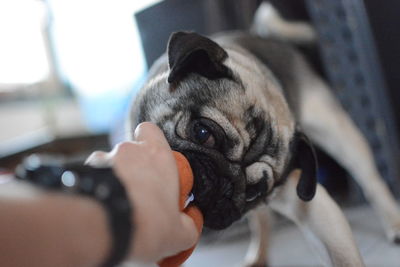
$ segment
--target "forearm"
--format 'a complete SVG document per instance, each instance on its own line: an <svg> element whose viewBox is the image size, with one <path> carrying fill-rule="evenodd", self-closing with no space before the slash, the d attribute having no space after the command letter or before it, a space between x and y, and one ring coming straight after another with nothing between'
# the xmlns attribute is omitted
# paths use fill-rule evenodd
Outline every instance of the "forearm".
<svg viewBox="0 0 400 267"><path fill-rule="evenodd" d="M100 204L91 199L59 193L44 193L29 185L23 185L13 182L0 186L0 265L6 266L99 266L106 258L110 250L110 239L106 215Z"/></svg>
<svg viewBox="0 0 400 267"><path fill-rule="evenodd" d="M0 184L0 266L77 266L97 266L107 261L117 261L125 255L125 260L134 260L140 262L155 262L165 257L174 255L193 246L198 238L198 232L192 219L179 210L179 178L175 159L162 131L155 125L150 123L143 123L135 130L133 142L125 142L118 145L109 153L97 151L86 162L93 166L111 166L124 189L116 192L126 194L126 200L130 201L128 210L124 204L117 207L123 216L116 219L113 207L106 201L107 211L95 200L59 192L51 194L46 191L39 191L36 187L25 185L26 190L15 182L7 184ZM127 240L123 240L120 232L116 233L115 229L126 229ZM107 217L111 215L113 219L109 225ZM115 249L126 254L111 253ZM117 191L119 186L114 183L113 188ZM126 246L127 250L117 248ZM118 227L122 223L123 227Z"/></svg>

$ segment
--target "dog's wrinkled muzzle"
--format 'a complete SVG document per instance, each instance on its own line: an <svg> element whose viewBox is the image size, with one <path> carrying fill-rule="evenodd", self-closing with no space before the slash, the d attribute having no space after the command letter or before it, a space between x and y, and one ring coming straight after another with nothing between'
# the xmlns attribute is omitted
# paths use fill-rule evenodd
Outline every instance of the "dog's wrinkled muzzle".
<svg viewBox="0 0 400 267"><path fill-rule="evenodd" d="M194 200L194 204L200 209L204 216L204 220L205 226L214 229L223 229L229 226L235 221L239 219L242 215L245 204L245 181L243 173L238 166L229 162L211 159L209 155L202 154L197 152L187 152L183 152L189 161L194 174L194 184L193 188Z"/></svg>

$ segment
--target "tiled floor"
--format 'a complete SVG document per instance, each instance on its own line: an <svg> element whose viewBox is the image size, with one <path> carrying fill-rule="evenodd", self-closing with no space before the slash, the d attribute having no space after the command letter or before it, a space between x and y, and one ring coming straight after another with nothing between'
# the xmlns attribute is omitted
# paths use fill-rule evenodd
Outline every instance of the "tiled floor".
<svg viewBox="0 0 400 267"><path fill-rule="evenodd" d="M371 209L370 207L364 206L359 207L349 208L344 210L353 230L354 235L365 263L369 267L400 267L400 247L389 243L385 238L379 219ZM234 267L239 266L243 259L247 249L249 232L244 221L239 223L229 231L226 230L217 234L207 235L198 246L193 254L183 266L187 267ZM315 254L299 230L291 223L277 219L271 235L269 257L271 267L306 267L323 266L322 263ZM279 223L279 227L275 225Z"/></svg>
<svg viewBox="0 0 400 267"><path fill-rule="evenodd" d="M379 219L373 212L370 207L363 206L361 207L351 208L345 209L345 213L351 225L353 232L366 266L375 267L400 267L400 247L389 243L385 238ZM289 223L273 228L270 244L270 265L274 267L281 267L322 266L321 260L320 262L299 230L293 225ZM242 230L238 229L235 234L231 233L222 233L217 241L202 242L186 263L184 267L205 267L240 266L246 251L248 243L248 231L242 227Z"/></svg>

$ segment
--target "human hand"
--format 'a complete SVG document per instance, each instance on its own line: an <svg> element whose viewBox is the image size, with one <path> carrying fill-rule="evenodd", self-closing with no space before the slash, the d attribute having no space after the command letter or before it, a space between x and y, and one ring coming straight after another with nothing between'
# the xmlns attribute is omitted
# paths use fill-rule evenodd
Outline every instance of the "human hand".
<svg viewBox="0 0 400 267"><path fill-rule="evenodd" d="M198 238L198 233L192 219L185 214L180 212L178 203L179 195L179 183L177 166L170 147L162 132L155 124L145 122L141 124L136 128L133 141L119 144L109 153L99 151L94 153L88 158L87 163L93 166L106 165L112 166L116 174L121 180L132 202L133 210L133 220L134 228L130 252L128 258L145 262L155 262L168 256L174 255L194 245Z"/></svg>

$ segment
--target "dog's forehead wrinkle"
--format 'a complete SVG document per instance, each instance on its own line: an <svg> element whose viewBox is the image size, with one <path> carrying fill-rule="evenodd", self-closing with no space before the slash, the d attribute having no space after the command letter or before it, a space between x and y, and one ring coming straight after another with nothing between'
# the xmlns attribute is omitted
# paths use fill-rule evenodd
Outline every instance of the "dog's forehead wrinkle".
<svg viewBox="0 0 400 267"><path fill-rule="evenodd" d="M189 74L188 77L181 81L177 87L175 91L179 91L180 97L185 97L195 99L199 101L203 100L208 102L210 100L224 95L234 90L242 90L240 83L238 83L229 79L221 79L211 80L201 76L197 74Z"/></svg>
<svg viewBox="0 0 400 267"><path fill-rule="evenodd" d="M188 111L179 111L176 113L175 120L176 126L175 130L177 135L182 138L187 138L187 134L185 130L187 125L189 124L190 116L190 112Z"/></svg>
<svg viewBox="0 0 400 267"><path fill-rule="evenodd" d="M254 121L249 121L247 127L248 131L252 134L251 145L246 152L245 161L251 162L257 159L263 161L260 157L264 157L265 161L274 167L277 172L280 173L284 164L285 156L287 153L291 137L294 134L288 126L281 126L279 121L275 117L275 111L271 110L259 112L256 107L249 107L247 112L248 116L252 117Z"/></svg>
<svg viewBox="0 0 400 267"><path fill-rule="evenodd" d="M223 46L227 51L229 56L229 60L226 60L226 65L233 70L234 73L240 73L240 79L246 88L247 98L256 102L266 110L269 110L274 119L279 120L281 125L287 125L292 131L294 128L292 115L286 102L283 93L282 86L268 67L263 64L259 64L260 62L252 55L249 52L242 48L230 45ZM261 94L264 97L260 97L260 92Z"/></svg>
<svg viewBox="0 0 400 267"><path fill-rule="evenodd" d="M236 73L251 72L251 77L257 77L263 80L268 82L269 85L272 85L273 90L277 90L282 93L283 91L280 83L278 79L274 75L270 69L269 69L256 58L250 52L243 48L239 47L235 45L228 45L224 48L227 50L229 57L227 63L231 69L236 70Z"/></svg>
<svg viewBox="0 0 400 267"><path fill-rule="evenodd" d="M258 131L256 136L252 139L250 147L245 152L244 161L246 165L250 165L255 162L263 162L271 167L274 172L273 180L278 179L280 174L283 170L286 161L288 149L288 144L285 143L291 140L284 141L277 130L273 122L266 121L262 128Z"/></svg>
<svg viewBox="0 0 400 267"><path fill-rule="evenodd" d="M234 147L227 152L227 157L232 160L240 160L244 147L243 140L239 139L240 135L238 131L224 113L220 110L216 108L205 106L201 108L200 114L205 117L211 119L223 128L227 136L234 141Z"/></svg>
<svg viewBox="0 0 400 267"><path fill-rule="evenodd" d="M245 128L251 137L254 138L261 129L262 128L264 123L265 123L265 112L262 110L258 108L258 106L253 103L249 104L247 108L245 108L245 110L242 115L242 119L246 124Z"/></svg>
<svg viewBox="0 0 400 267"><path fill-rule="evenodd" d="M261 66L256 58L246 51L242 49L239 51L230 48L227 53L230 55L229 60L227 60L226 64L233 72L245 86L246 90L252 90L254 89L259 91L260 88L264 88L265 86L270 87L274 90L282 91L279 83L270 70L265 67Z"/></svg>
<svg viewBox="0 0 400 267"><path fill-rule="evenodd" d="M163 118L168 117L169 117L173 111L171 107L171 104L166 101L167 102L162 103L162 102L157 105L153 105L153 106L150 112L149 111L149 116L151 121L157 121Z"/></svg>
<svg viewBox="0 0 400 267"><path fill-rule="evenodd" d="M239 66L243 69L245 69L255 71L259 70L254 59L253 61L253 56L251 56L249 52L244 49L234 45L225 45L224 47L227 52L229 56L226 60L226 64L230 65L230 67L235 66L233 65Z"/></svg>

